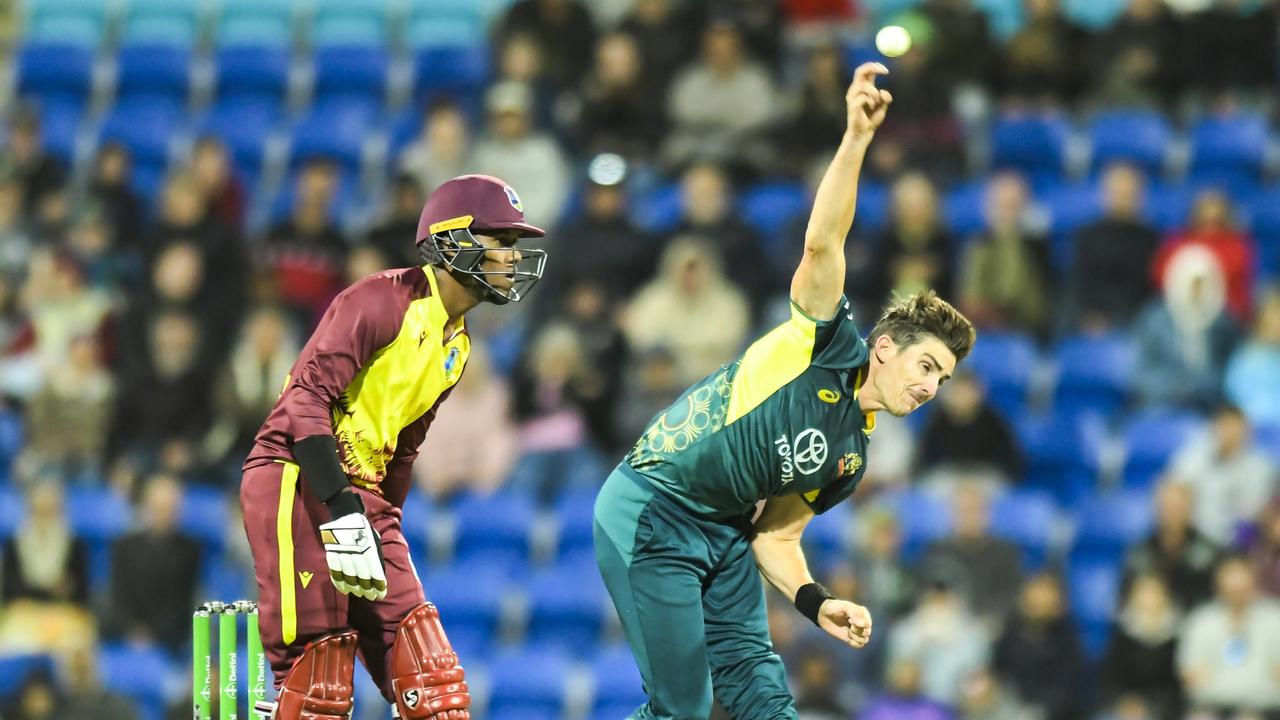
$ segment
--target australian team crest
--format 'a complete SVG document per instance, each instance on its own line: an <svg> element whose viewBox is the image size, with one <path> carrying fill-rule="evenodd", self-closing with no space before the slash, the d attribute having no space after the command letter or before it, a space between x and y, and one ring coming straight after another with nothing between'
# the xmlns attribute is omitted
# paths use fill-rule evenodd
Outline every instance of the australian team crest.
<svg viewBox="0 0 1280 720"><path fill-rule="evenodd" d="M855 452L847 453L839 460L837 477L843 477L854 474L863 466L863 460L861 455Z"/></svg>
<svg viewBox="0 0 1280 720"><path fill-rule="evenodd" d="M443 365L444 374L447 379L452 379L456 376L459 364L460 352L457 347L451 347Z"/></svg>
<svg viewBox="0 0 1280 720"><path fill-rule="evenodd" d="M516 191L511 186L504 186L504 191L510 203L515 209L523 213L524 211L522 203Z"/></svg>

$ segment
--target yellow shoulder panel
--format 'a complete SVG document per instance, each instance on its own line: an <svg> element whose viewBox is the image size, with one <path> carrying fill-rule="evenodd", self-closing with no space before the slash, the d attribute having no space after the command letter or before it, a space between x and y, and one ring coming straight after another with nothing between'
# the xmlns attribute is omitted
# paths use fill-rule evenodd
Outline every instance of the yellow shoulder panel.
<svg viewBox="0 0 1280 720"><path fill-rule="evenodd" d="M790 319L777 327L751 345L743 356L738 370L734 377L725 424L734 422L756 408L774 393L801 374L810 365L816 334L816 322L793 304Z"/></svg>

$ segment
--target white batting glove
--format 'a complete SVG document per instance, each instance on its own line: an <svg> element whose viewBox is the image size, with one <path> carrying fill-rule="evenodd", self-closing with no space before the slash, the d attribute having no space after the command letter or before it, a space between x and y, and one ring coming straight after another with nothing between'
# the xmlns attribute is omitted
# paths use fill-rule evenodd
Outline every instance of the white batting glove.
<svg viewBox="0 0 1280 720"><path fill-rule="evenodd" d="M380 600L387 595L387 584L382 562L379 536L362 513L350 513L319 526L332 582L340 592L372 600Z"/></svg>

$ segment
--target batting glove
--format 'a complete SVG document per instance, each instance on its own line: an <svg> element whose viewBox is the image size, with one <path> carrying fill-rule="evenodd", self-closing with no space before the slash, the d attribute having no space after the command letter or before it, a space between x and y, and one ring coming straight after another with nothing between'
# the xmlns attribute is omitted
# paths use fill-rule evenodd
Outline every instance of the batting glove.
<svg viewBox="0 0 1280 720"><path fill-rule="evenodd" d="M356 512L344 515L319 526L332 582L340 592L372 600L380 600L387 595L387 583L383 567L379 536L363 513Z"/></svg>

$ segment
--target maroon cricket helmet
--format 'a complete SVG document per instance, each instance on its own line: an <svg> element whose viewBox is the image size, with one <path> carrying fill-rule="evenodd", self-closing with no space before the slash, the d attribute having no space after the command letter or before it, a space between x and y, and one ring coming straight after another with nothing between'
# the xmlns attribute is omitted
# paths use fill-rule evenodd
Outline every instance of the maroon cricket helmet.
<svg viewBox="0 0 1280 720"><path fill-rule="evenodd" d="M514 189L502 180L493 176L473 174L460 176L447 181L435 189L427 199L420 217L415 240L420 244L433 235L451 230L466 229L473 231L517 230L521 237L541 237L546 234L544 230L526 222L521 201Z"/></svg>

